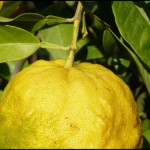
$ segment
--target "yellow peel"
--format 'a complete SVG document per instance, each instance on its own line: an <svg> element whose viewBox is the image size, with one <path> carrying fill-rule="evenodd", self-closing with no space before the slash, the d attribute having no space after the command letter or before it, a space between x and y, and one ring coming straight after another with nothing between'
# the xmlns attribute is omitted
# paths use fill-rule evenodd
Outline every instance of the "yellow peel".
<svg viewBox="0 0 150 150"><path fill-rule="evenodd" d="M9 83L3 93L0 103L0 148L109 148L118 149L130 148L128 149L142 148L141 122L138 116L137 106L131 91L125 83L110 70L100 65L88 63L82 63L74 67L68 68L64 68L65 60L59 59L60 60L49 61L39 60L34 63L17 74Z"/></svg>

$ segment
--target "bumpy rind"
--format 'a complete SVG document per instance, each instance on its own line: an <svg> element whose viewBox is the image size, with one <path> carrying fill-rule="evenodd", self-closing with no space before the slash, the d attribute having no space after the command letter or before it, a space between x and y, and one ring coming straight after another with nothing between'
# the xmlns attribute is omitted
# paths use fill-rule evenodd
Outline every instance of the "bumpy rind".
<svg viewBox="0 0 150 150"><path fill-rule="evenodd" d="M101 65L86 63L82 63L72 68L67 69L63 67L65 63L65 60L58 60L50 61L39 60L23 70L14 77L7 86L0 102L0 148L142 148L141 124L138 116L137 107L133 96L129 88L122 80L109 70Z"/></svg>

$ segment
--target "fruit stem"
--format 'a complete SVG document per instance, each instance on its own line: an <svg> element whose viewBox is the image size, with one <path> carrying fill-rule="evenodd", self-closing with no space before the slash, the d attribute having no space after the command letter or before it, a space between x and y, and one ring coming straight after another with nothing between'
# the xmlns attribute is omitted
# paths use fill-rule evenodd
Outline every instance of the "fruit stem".
<svg viewBox="0 0 150 150"><path fill-rule="evenodd" d="M78 1L78 3L76 11L74 17L74 23L73 34L71 43L69 49L69 53L68 57L66 61L66 63L64 67L67 68L69 68L73 66L74 58L77 48L77 42L79 30L80 22L81 22L82 14L83 7L80 1Z"/></svg>

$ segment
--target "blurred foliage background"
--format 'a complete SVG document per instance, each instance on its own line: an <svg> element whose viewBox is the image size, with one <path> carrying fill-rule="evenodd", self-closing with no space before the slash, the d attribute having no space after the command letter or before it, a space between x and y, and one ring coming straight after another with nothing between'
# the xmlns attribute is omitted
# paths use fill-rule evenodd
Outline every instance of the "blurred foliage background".
<svg viewBox="0 0 150 150"><path fill-rule="evenodd" d="M85 13L83 15L77 45L77 50L75 58L75 63L86 61L94 63L101 64L110 69L127 83L131 89L137 103L140 117L142 121L142 132L144 140L143 148L150 148L150 59L149 61L150 55L150 2L148 1L82 1ZM4 2L0 11L0 96L10 79L19 71L30 64L39 59L51 60L57 58L67 58L68 52L64 50L71 43L73 30L73 22L67 20L67 18L72 18L76 10L77 1L4 1ZM42 45L38 46L40 42Z"/></svg>

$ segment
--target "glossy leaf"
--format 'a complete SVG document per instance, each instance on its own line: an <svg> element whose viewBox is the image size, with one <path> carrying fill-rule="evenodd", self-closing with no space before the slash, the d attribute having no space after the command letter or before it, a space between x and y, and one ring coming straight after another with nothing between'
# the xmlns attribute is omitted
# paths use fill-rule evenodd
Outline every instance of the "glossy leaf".
<svg viewBox="0 0 150 150"><path fill-rule="evenodd" d="M60 23L64 23L67 22L67 18L64 18L51 15L49 15L45 18L47 19L47 23L48 25L52 25Z"/></svg>
<svg viewBox="0 0 150 150"><path fill-rule="evenodd" d="M44 42L51 43L65 47L68 47L70 45L72 38L72 36L73 24L59 24L61 25L56 25L49 28L43 29L39 31L39 35L43 43ZM51 54L53 58L67 58L68 53L67 51L63 51L59 49L47 48L47 49Z"/></svg>
<svg viewBox="0 0 150 150"><path fill-rule="evenodd" d="M46 17L40 14L36 13L25 13L23 14L16 16L18 17L13 18L9 18L1 16L0 17L0 22L4 23L8 23L8 21L10 25L14 25L25 29L31 31L33 33L34 33L43 27L47 24L48 25L53 25L61 23L70 22L70 20L66 18L59 17L51 15L46 16Z"/></svg>
<svg viewBox="0 0 150 150"><path fill-rule="evenodd" d="M9 18L0 16L0 22L8 22L13 21L20 22L24 21L22 22L36 22L40 20L46 18L44 16L36 13L25 13L23 14L16 16L18 17L13 18Z"/></svg>
<svg viewBox="0 0 150 150"><path fill-rule="evenodd" d="M105 30L105 29L109 28L109 25L105 22L102 20L97 16L93 13L91 11L85 4L86 3L81 1L82 5L83 4L85 12L89 15L89 17L91 20L93 26L101 30ZM95 3L94 1L93 3Z"/></svg>
<svg viewBox="0 0 150 150"><path fill-rule="evenodd" d="M142 122L142 128L143 132L144 132L150 128L150 120L146 119Z"/></svg>
<svg viewBox="0 0 150 150"><path fill-rule="evenodd" d="M84 56L87 60L94 59L95 59L103 57L103 55L97 46L92 43L89 42L91 41L87 38L82 39L82 38L78 40L77 45L77 51L76 58L79 59L84 59Z"/></svg>
<svg viewBox="0 0 150 150"><path fill-rule="evenodd" d="M69 50L69 47L66 47L55 44L46 42L41 42L41 48L50 49L56 49L65 50Z"/></svg>
<svg viewBox="0 0 150 150"><path fill-rule="evenodd" d="M82 39L84 38L82 38L78 40L77 43L77 53L79 51L85 46L89 43L89 39L87 38Z"/></svg>
<svg viewBox="0 0 150 150"><path fill-rule="evenodd" d="M88 45L87 48L88 52L87 50L87 58L85 58L89 60L90 59L95 59L103 57L103 55L99 49L94 45Z"/></svg>
<svg viewBox="0 0 150 150"><path fill-rule="evenodd" d="M0 16L0 22L7 24L9 23L9 25L11 25L23 28L30 31L33 30L34 33L36 27L36 32L38 27L38 29L39 29L43 27L46 23L45 17L39 14L35 13L25 13L23 14L16 16L18 17L12 18L8 18ZM42 20L42 24L40 23ZM44 25L43 23L44 21Z"/></svg>
<svg viewBox="0 0 150 150"><path fill-rule="evenodd" d="M41 20L35 24L32 30L33 33L37 31L43 27L45 27L43 26L47 24L48 25L53 25L62 23L69 22L69 20L65 18L55 16L51 15L49 15L45 17L46 18Z"/></svg>
<svg viewBox="0 0 150 150"><path fill-rule="evenodd" d="M1 67L0 72L0 76L6 79L7 80L8 80L10 75L10 71L8 66L7 63L0 63L0 69Z"/></svg>
<svg viewBox="0 0 150 150"><path fill-rule="evenodd" d="M93 23L95 27L101 30L105 30L105 29L109 28L109 25L105 22L99 18L95 15L93 15Z"/></svg>
<svg viewBox="0 0 150 150"><path fill-rule="evenodd" d="M48 25L53 25L61 23L67 22L69 21L65 18L63 18L55 16L50 15L46 17L44 18L46 19L43 19L36 23L33 27L32 32L34 33L43 27L47 24Z"/></svg>
<svg viewBox="0 0 150 150"><path fill-rule="evenodd" d="M118 37L114 34L112 30L109 29L109 30L114 37L118 42L122 44L123 48L128 51L135 62L140 73L142 77L148 91L150 94L150 69L144 64L143 63L137 56L137 55L128 48Z"/></svg>
<svg viewBox="0 0 150 150"><path fill-rule="evenodd" d="M149 143L150 145L150 129L148 130L146 130L143 134L143 135Z"/></svg>
<svg viewBox="0 0 150 150"><path fill-rule="evenodd" d="M1 16L0 17L0 22L9 22L13 20L13 19Z"/></svg>
<svg viewBox="0 0 150 150"><path fill-rule="evenodd" d="M118 49L118 47L117 47L115 39L113 38L109 30L105 30L103 33L103 45L106 57L107 56L112 56L112 58L115 54L115 53Z"/></svg>
<svg viewBox="0 0 150 150"><path fill-rule="evenodd" d="M9 61L5 63L7 64L9 68L10 74L12 74L15 68L15 66L17 62L17 60L13 60L15 61Z"/></svg>
<svg viewBox="0 0 150 150"><path fill-rule="evenodd" d="M0 62L4 62L13 60L17 60L25 58L31 55L40 47L40 43L36 37L32 34L26 31L27 30L20 29L20 28L8 25L4 25L6 26L0 26L0 32L2 36L0 36Z"/></svg>
<svg viewBox="0 0 150 150"><path fill-rule="evenodd" d="M131 51L130 50L130 55L131 53L132 57L136 63L137 66L141 75L146 86L149 93L150 93L150 70L146 65L142 63L138 57Z"/></svg>
<svg viewBox="0 0 150 150"><path fill-rule="evenodd" d="M147 16L144 11L140 8L137 7L133 2L129 1L114 1L113 6L112 4L113 11L115 18L116 23L119 30L122 36L128 43L144 63L150 67L150 60L149 62L150 54L150 22Z"/></svg>

